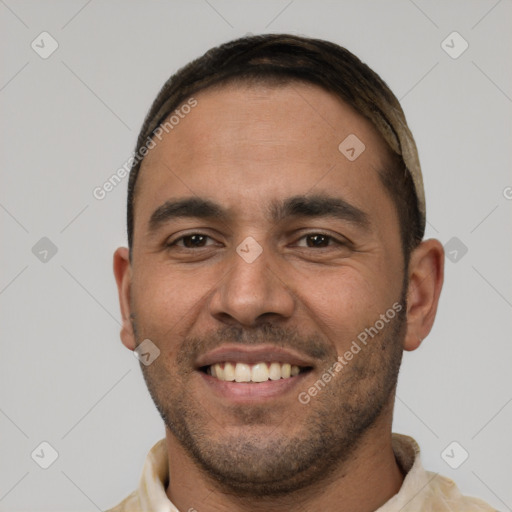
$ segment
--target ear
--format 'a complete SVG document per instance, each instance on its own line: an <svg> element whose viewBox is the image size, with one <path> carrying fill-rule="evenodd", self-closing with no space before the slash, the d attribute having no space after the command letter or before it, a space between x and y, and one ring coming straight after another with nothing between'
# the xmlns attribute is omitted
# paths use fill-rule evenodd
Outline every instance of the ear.
<svg viewBox="0 0 512 512"><path fill-rule="evenodd" d="M444 278L444 248L438 240L431 239L422 242L411 254L408 271L409 281L407 293L407 331L404 343L404 350L415 350L430 332L434 322Z"/></svg>
<svg viewBox="0 0 512 512"><path fill-rule="evenodd" d="M130 317L131 313L130 300L130 291L132 275L132 270L129 258L129 250L125 247L120 247L115 252L113 258L113 270L117 285L122 319L122 324L120 336L123 344L132 351L136 348L136 342L132 324Z"/></svg>

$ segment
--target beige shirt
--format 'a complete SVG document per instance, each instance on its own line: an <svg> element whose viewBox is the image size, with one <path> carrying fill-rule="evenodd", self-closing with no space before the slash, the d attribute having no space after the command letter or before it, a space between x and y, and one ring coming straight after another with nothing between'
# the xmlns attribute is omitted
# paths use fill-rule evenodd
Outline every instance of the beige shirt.
<svg viewBox="0 0 512 512"><path fill-rule="evenodd" d="M438 474L425 471L420 460L420 450L415 440L410 437L398 434L393 434L392 442L394 454L399 465L406 476L399 492L374 512L497 512L494 508L477 498L463 496L453 481ZM165 439L162 439L151 449L146 459L138 489L130 495L118 505L106 512L180 512L176 506L167 498L165 485L168 480L168 463Z"/></svg>

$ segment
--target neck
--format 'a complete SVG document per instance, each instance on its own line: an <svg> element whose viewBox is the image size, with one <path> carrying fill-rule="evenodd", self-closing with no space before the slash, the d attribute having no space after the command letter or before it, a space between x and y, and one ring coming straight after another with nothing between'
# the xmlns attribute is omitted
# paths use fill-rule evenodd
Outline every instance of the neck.
<svg viewBox="0 0 512 512"><path fill-rule="evenodd" d="M166 495L180 511L219 512L258 512L271 509L275 512L283 512L295 509L332 511L340 509L341 502L343 512L374 512L399 491L403 481L403 476L395 460L391 442L391 419L389 415L384 420L380 419L361 439L349 460L330 474L328 478L318 483L283 497L239 497L223 489L199 468L177 442L173 435L168 431L166 433L169 458L169 483Z"/></svg>

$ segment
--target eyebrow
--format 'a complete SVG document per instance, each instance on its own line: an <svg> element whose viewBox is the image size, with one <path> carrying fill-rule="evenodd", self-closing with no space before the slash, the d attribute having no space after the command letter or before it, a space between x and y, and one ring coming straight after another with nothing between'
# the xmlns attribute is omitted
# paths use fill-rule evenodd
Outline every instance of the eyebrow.
<svg viewBox="0 0 512 512"><path fill-rule="evenodd" d="M371 227L368 215L362 210L340 198L336 198L325 195L303 195L289 198L284 201L273 201L268 210L270 220L277 223L289 218L298 217L314 218L321 217L331 217L346 221L365 229ZM229 212L219 204L207 199L196 197L190 197L177 200L168 200L156 209L152 214L149 221L148 232L151 234L157 231L164 224L174 219L181 218L196 218L208 220L215 219L227 224Z"/></svg>
<svg viewBox="0 0 512 512"><path fill-rule="evenodd" d="M208 220L214 218L223 220L227 217L227 213L221 206L214 202L203 198L194 197L192 198L186 198L178 200L169 200L164 203L153 212L150 218L148 232L153 233L157 231L162 225L173 219L180 218L199 218Z"/></svg>
<svg viewBox="0 0 512 512"><path fill-rule="evenodd" d="M278 222L290 217L331 217L346 221L364 229L368 229L371 223L367 213L355 206L342 199L325 195L308 195L306 196L295 196L288 199L282 203L278 202L271 203L270 210L272 220Z"/></svg>

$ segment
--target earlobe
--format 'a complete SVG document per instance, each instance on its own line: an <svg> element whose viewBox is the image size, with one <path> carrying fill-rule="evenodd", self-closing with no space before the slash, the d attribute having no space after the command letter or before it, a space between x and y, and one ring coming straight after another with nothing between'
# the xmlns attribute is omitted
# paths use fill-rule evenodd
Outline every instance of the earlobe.
<svg viewBox="0 0 512 512"><path fill-rule="evenodd" d="M125 247L119 247L115 252L113 258L113 270L117 285L120 307L122 318L122 324L120 336L123 344L132 351L136 348L136 342L130 315L131 315L130 288L131 288L132 272L131 264L129 258L129 250Z"/></svg>
<svg viewBox="0 0 512 512"><path fill-rule="evenodd" d="M415 350L429 333L434 323L444 278L444 248L438 240L430 239L423 242L412 252L409 265L409 281L407 295L407 331L404 343L404 350Z"/></svg>

